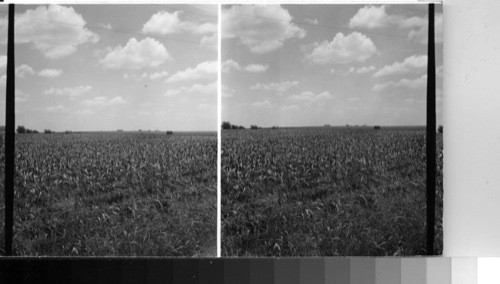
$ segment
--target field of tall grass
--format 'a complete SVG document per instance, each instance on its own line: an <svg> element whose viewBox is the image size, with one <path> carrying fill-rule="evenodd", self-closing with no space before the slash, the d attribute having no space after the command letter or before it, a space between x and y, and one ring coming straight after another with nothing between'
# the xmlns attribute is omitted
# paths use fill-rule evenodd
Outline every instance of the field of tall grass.
<svg viewBox="0 0 500 284"><path fill-rule="evenodd" d="M384 128L377 130L370 128L305 128L272 130L268 129L222 131L222 256L313 256L360 255L371 256L394 255L400 256L426 254L426 144L424 128ZM438 255L442 250L442 135L438 133L437 224L436 245Z"/></svg>
<svg viewBox="0 0 500 284"><path fill-rule="evenodd" d="M217 137L215 133L178 133L171 135L156 133L85 133L81 134L25 134L16 136L16 161L13 250L15 255L31 256L40 255L79 256L216 256L216 221ZM3 228L3 215L0 223Z"/></svg>

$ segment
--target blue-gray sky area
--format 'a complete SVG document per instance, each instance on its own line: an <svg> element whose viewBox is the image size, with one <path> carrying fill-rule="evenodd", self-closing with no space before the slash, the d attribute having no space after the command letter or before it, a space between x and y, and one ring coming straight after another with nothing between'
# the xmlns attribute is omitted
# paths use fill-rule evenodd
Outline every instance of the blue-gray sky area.
<svg viewBox="0 0 500 284"><path fill-rule="evenodd" d="M252 124L264 127L275 126L321 126L325 124L336 125L355 125L422 126L426 124L426 94L428 15L428 5L222 5L222 120L247 127ZM435 15L436 31L437 101L437 125L441 124L443 58L442 60L442 7L437 5Z"/></svg>
<svg viewBox="0 0 500 284"><path fill-rule="evenodd" d="M217 130L218 11L218 5L16 5L15 35L16 95L16 124L38 130L49 129L57 131L136 130L213 131ZM0 72L0 92L5 95L5 79L7 16L7 5L0 7ZM0 115L2 125L5 118L5 100L3 98Z"/></svg>

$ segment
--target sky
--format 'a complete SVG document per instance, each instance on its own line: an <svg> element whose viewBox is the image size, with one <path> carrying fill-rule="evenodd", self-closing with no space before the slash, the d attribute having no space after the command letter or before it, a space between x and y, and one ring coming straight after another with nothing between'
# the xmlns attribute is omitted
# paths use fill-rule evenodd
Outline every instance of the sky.
<svg viewBox="0 0 500 284"><path fill-rule="evenodd" d="M23 125L28 129L63 131L136 130L217 131L218 13L218 5L16 5L15 44L16 90L16 125ZM3 97L0 104L0 125L5 123L5 94L7 6L0 6L0 91Z"/></svg>
<svg viewBox="0 0 500 284"><path fill-rule="evenodd" d="M426 124L426 94L428 5L314 5L222 5L221 59L222 63L222 120L247 127L257 125L262 127L279 126L299 126L348 125L422 126ZM436 33L435 31L437 78L436 105L437 125L443 124L441 110L443 93L442 88L443 61L442 56L442 7L438 5L435 12Z"/></svg>

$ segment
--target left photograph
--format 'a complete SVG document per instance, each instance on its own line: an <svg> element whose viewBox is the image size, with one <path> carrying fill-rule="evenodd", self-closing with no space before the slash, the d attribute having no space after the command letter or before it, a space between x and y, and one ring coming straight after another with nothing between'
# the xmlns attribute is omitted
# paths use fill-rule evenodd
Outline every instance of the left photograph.
<svg viewBox="0 0 500 284"><path fill-rule="evenodd" d="M23 256L217 256L217 155L218 5L15 5L15 166L13 254ZM0 7L0 92L5 95L8 13L7 4ZM4 113L6 99L2 99L0 114Z"/></svg>

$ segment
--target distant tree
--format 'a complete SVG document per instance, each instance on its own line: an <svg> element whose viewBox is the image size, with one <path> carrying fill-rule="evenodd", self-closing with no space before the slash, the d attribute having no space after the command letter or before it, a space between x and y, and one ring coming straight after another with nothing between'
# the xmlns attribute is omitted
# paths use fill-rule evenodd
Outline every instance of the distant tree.
<svg viewBox="0 0 500 284"><path fill-rule="evenodd" d="M438 133L442 134L443 132L443 127L441 124L438 128Z"/></svg>
<svg viewBox="0 0 500 284"><path fill-rule="evenodd" d="M375 126L374 127L375 130L380 130L381 128L381 127L377 125Z"/></svg>
<svg viewBox="0 0 500 284"><path fill-rule="evenodd" d="M244 126L240 126L238 125L232 124L229 122L223 122L222 125L222 129L233 129L231 130L245 129L245 127Z"/></svg>
<svg viewBox="0 0 500 284"><path fill-rule="evenodd" d="M63 133L67 134L71 134L73 132L71 130L67 130Z"/></svg>
<svg viewBox="0 0 500 284"><path fill-rule="evenodd" d="M260 129L260 127L256 125L251 125L250 128L251 129L253 130Z"/></svg>
<svg viewBox="0 0 500 284"><path fill-rule="evenodd" d="M272 129L279 129L279 127L277 126L272 126Z"/></svg>
<svg viewBox="0 0 500 284"><path fill-rule="evenodd" d="M26 128L23 126L18 126L16 130L16 131L18 134L22 134L26 133Z"/></svg>
<svg viewBox="0 0 500 284"><path fill-rule="evenodd" d="M166 134L169 135L173 135L173 132L171 131L167 131Z"/></svg>
<svg viewBox="0 0 500 284"><path fill-rule="evenodd" d="M223 122L222 125L222 129L230 129L232 128L232 124L231 126L230 122L226 121L227 122Z"/></svg>
<svg viewBox="0 0 500 284"><path fill-rule="evenodd" d="M47 129L45 129L44 132L46 134L51 134L56 133L54 131Z"/></svg>
<svg viewBox="0 0 500 284"><path fill-rule="evenodd" d="M37 130L29 129L23 126L18 126L16 130L17 133L20 134L38 134L39 132Z"/></svg>

